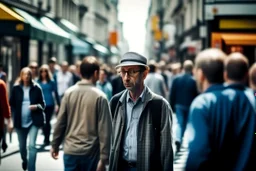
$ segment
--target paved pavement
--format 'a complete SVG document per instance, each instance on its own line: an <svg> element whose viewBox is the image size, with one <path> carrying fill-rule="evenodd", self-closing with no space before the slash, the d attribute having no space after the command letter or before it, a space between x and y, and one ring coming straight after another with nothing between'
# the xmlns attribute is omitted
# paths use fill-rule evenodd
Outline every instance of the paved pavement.
<svg viewBox="0 0 256 171"><path fill-rule="evenodd" d="M42 148L44 137L41 130L40 130L38 134L37 141L38 154L37 157L37 171L57 171L64 170L63 167L63 153L64 152L60 151L60 156L58 160L56 162L55 160L51 158L49 150L50 150L50 146L48 146L44 148ZM10 142L10 140L8 136L7 137L8 148L6 152L2 154L2 162L0 166L0 171L20 171L21 169L21 160L19 152L17 134L13 131L12 138L12 142ZM187 151L183 148L181 148L181 150L174 158L174 170L176 171L180 171L184 170L184 163L185 165ZM175 115L173 117L173 133L175 132L177 123ZM52 121L52 126L56 121L54 118ZM175 150L175 146L173 146L174 148L174 152Z"/></svg>

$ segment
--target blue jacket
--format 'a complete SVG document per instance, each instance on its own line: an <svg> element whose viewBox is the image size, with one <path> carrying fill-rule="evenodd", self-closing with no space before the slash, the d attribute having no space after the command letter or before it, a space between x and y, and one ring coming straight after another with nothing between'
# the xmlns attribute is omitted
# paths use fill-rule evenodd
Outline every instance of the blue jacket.
<svg viewBox="0 0 256 171"><path fill-rule="evenodd" d="M247 170L249 166L255 167L255 162L249 164L249 160L253 160L252 158L254 149L253 146L255 143L255 119L256 115L254 107L255 107L255 99L253 95L253 92L242 85L228 85L230 86L218 85L214 85L210 87L202 94L197 97L190 106L189 120L185 134L185 138L189 144L189 152L185 170L195 171L196 170L235 170L239 171L243 170Z"/></svg>
<svg viewBox="0 0 256 171"><path fill-rule="evenodd" d="M196 83L196 82L191 74L186 73L184 74L179 75L173 80L170 92L170 103L173 110L175 111L175 105L181 105L181 106L189 108L193 100L198 94Z"/></svg>

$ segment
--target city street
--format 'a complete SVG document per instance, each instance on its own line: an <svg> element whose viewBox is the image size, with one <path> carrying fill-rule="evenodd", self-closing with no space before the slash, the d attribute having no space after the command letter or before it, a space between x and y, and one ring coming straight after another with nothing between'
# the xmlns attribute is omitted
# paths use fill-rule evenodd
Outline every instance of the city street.
<svg viewBox="0 0 256 171"><path fill-rule="evenodd" d="M36 165L37 171L62 171L64 170L63 163L63 151L60 151L59 159L58 160L54 160L51 156L49 150L50 152L50 146L44 147L42 146L44 137L42 134L42 131L39 131L37 141L37 146L38 150L37 157L37 161ZM2 159L0 167L0 171L21 171L21 160L20 155L18 151L18 143L17 134L14 132L12 135L12 143L10 143L10 140L8 135L7 138L8 148L6 152L7 153L2 153ZM177 171L182 171L184 167L185 160L186 160L185 156L186 152L181 147L181 151L178 154L174 159L174 170ZM175 132L177 123L176 122L176 118L174 114L173 116L173 132L174 130ZM51 123L52 123L52 126L56 121L54 118ZM174 152L175 150L175 145L174 147Z"/></svg>

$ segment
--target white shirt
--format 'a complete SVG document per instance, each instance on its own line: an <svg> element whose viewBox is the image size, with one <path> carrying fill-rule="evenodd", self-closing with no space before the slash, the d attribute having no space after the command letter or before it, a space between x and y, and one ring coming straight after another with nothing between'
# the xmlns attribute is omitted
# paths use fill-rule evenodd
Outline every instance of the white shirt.
<svg viewBox="0 0 256 171"><path fill-rule="evenodd" d="M57 72L57 80L58 92L59 96L60 96L64 95L65 91L71 86L72 86L73 82L73 78L71 73L69 72L62 73L64 72L60 71L58 71L60 72Z"/></svg>

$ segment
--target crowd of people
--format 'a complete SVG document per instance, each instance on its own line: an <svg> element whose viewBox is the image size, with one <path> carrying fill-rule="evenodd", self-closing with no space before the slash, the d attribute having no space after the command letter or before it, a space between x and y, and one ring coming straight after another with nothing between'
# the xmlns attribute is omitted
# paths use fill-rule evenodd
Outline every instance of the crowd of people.
<svg viewBox="0 0 256 171"><path fill-rule="evenodd" d="M7 119L8 130L12 132L13 126L17 133L23 170L35 171L37 151L35 144L39 128L43 130L45 146L51 145L51 154L54 159L58 159L60 146L63 145L65 171L94 171L105 171L107 164L110 171L142 171L159 170L168 171L173 170L174 157L184 148L188 151L185 164L185 170L256 170L256 112L256 64L249 66L248 59L242 54L237 52L227 55L219 49L206 49L199 53L193 61L187 60L182 64L178 63L168 64L163 61L157 62L153 60L148 61L146 57L134 52L127 52L122 56L119 64L113 68L104 64L100 64L94 56L85 57L82 61L77 61L74 65L70 65L65 61L58 65L56 58L51 58L48 63L38 67L37 63L33 62L21 70L20 75L11 90L9 101L4 80L0 81L1 103L0 119L1 123L1 137L4 137L4 118ZM51 119L56 112L57 121L54 128L52 140L50 137L51 133ZM173 117L175 113L177 120L177 129L173 130ZM5 73L0 71L0 76L7 77ZM27 137L29 137L28 150L27 156Z"/></svg>

